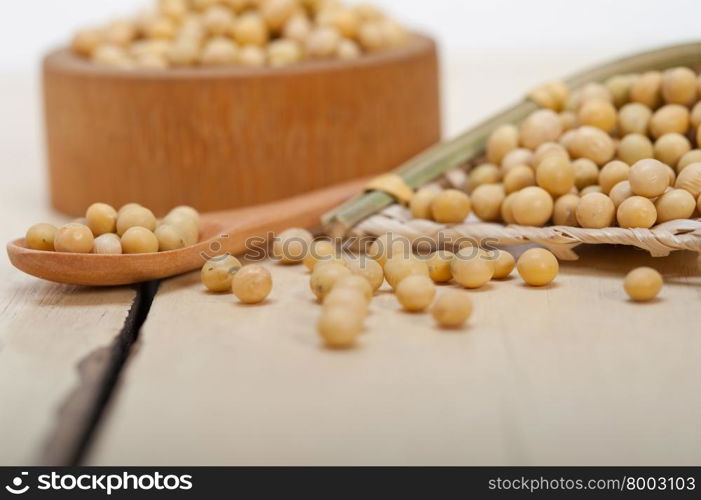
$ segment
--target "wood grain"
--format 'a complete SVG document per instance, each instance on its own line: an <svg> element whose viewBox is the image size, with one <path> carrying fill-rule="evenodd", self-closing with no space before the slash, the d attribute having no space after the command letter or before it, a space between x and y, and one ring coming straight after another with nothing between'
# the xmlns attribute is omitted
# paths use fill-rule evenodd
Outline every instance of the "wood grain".
<svg viewBox="0 0 701 500"><path fill-rule="evenodd" d="M113 70L95 66L63 50L50 54L44 62L44 94L52 204L59 210L78 216L96 199L118 206L135 200L161 214L184 202L205 212L245 206L276 200L344 181L390 170L440 139L440 114L436 47L432 41L417 34L407 46L349 61L312 62L279 69L215 68L177 69L165 72Z"/></svg>
<svg viewBox="0 0 701 500"><path fill-rule="evenodd" d="M131 364L92 453L93 464L142 463L220 464L291 463L551 464L698 464L701 411L698 400L701 351L696 314L701 297L699 271L693 255L681 253L666 259L652 259L637 251L606 247L583 250L581 262L565 264L556 286L542 291L522 288L517 280L495 284L473 295L477 309L468 329L459 333L435 331L429 317L403 315L391 295L379 295L359 349L341 354L321 349L312 327L319 311L306 290L304 270L273 267L276 286L269 305L243 309L231 297L202 294L195 273L165 283ZM581 55L556 51L526 58L517 50L495 54L461 54L444 65L448 131L455 134L514 101L539 82L559 77L618 54L593 51ZM643 264L661 266L668 280L660 302L639 306L626 301L621 286L623 275L630 267Z"/></svg>
<svg viewBox="0 0 701 500"><path fill-rule="evenodd" d="M322 189L287 199L258 206L212 213L206 213L201 215L199 243L180 249L161 253L104 255L31 250L22 237L7 244L7 252L12 264L22 271L34 276L59 283L92 286L110 286L132 284L171 277L202 267L207 259L228 253L234 255L244 253L252 243L259 247L277 233L291 227L317 228L322 214L362 191L368 179L360 179Z"/></svg>
<svg viewBox="0 0 701 500"><path fill-rule="evenodd" d="M103 347L109 345L120 330L134 299L134 290L127 288L98 290L50 284L22 274L3 257L0 261L0 465L31 465L44 461L46 446L58 423L67 398L81 383L81 363ZM59 223L66 220L49 210L45 200L38 108L37 87L26 78L0 77L0 106L6 113L0 121L0 133L6 141L0 151L0 171L3 181L0 185L0 239L4 242L24 232L28 226L39 221ZM61 443L65 450L53 449L54 456L62 455L73 443Z"/></svg>
<svg viewBox="0 0 701 500"><path fill-rule="evenodd" d="M555 285L545 289L528 289L516 278L472 292L476 312L465 331L438 331L429 316L402 313L393 295L381 293L374 301L366 333L357 349L344 352L324 350L314 330L319 308L312 299L305 269L274 266L275 289L267 304L251 308L236 304L232 296L205 294L195 273L166 282L143 329L142 339L92 455L92 464L377 464L611 464L695 464L700 460L701 404L696 396L701 369L701 338L695 325L701 279L694 254L683 253L655 262L669 282L659 302L643 305L628 302L622 288L623 273L633 266L654 262L642 252L609 248L584 250L581 263L566 263Z"/></svg>
<svg viewBox="0 0 701 500"><path fill-rule="evenodd" d="M92 463L266 463L270 462L435 463L603 464L610 463L699 464L699 387L701 359L698 330L699 274L694 259L684 254L653 261L634 251L607 247L591 252L586 248L581 262L565 265L556 288L533 291L508 281L474 294L476 310L469 329L460 333L436 332L426 316L404 316L390 295L379 296L359 350L336 354L321 349L312 330L319 309L308 297L301 268L273 268L276 287L270 304L259 308L237 307L231 297L202 294L195 273L166 282L146 329L92 455ZM124 314L115 306L129 301L123 297L94 306L70 297L74 288L47 285L18 273L2 260L5 270L0 277L0 365L14 366L0 375L0 462L27 463L37 456L56 423L56 412L78 380L77 367L85 355L107 344ZM617 54L607 51L548 51L526 57L521 49L486 55L477 52L449 59L444 67L448 130L452 135L503 107L539 82L566 74ZM33 87L27 81L0 80L0 100L5 113L0 129L6 140L0 154L3 182L0 186L0 233L6 242L36 220L60 221L44 207L38 121L34 117ZM633 305L623 298L620 279L629 267L641 264L661 265L668 281L660 303ZM107 307L93 334L71 334L67 325ZM25 314L9 328L4 318ZM39 331L26 333L28 324Z"/></svg>
<svg viewBox="0 0 701 500"><path fill-rule="evenodd" d="M3 444L0 454L0 464L10 465L46 463L63 464L62 459L69 456L82 428L83 420L92 408L96 380L86 380L94 374L102 375L100 366L84 376L83 362L110 344L120 332L134 299L134 290L116 288L100 290L51 284L21 275L14 269L3 265L0 274L6 292L0 302L0 402L0 439ZM57 425L68 417L74 425L70 425L71 432L55 443L54 431ZM85 389L77 407L66 407L65 403L76 389ZM97 359L98 365L105 359Z"/></svg>

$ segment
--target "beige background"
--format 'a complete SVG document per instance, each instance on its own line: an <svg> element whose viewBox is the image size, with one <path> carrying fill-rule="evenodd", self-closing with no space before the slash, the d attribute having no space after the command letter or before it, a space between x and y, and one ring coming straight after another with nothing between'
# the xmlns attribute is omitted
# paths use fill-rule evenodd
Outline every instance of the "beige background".
<svg viewBox="0 0 701 500"><path fill-rule="evenodd" d="M464 332L437 331L428 316L402 314L392 296L383 292L374 303L367 330L357 350L333 353L320 347L313 326L319 311L309 295L304 269L274 267L275 289L266 307L241 307L229 297L203 293L195 273L164 282L87 459L95 464L700 464L701 350L698 320L701 278L695 254L680 254L655 262L636 250L609 248L583 250L580 262L565 264L555 285L543 290L526 289L516 278L473 293L476 313ZM3 257L0 270L0 464L37 463L72 447L61 430L76 417L59 410L91 386L81 382L79 369L120 331L135 294L129 287L104 290L73 288L41 282L15 271ZM576 70L615 54L613 49L580 54L531 52L449 56L444 63L446 132L451 135L518 98L535 83ZM0 78L1 133L0 238L3 242L22 234L28 225L39 220L63 221L48 210L45 198L37 86L29 77ZM647 306L628 303L621 288L622 275L634 265L653 264L663 271L668 282L660 300Z"/></svg>

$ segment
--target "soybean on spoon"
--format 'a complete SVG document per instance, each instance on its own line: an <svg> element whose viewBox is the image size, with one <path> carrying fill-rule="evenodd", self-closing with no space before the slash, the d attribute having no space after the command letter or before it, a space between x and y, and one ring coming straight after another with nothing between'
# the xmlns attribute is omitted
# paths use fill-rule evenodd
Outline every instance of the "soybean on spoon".
<svg viewBox="0 0 701 500"><path fill-rule="evenodd" d="M237 255L247 251L247 242L256 239L265 238L271 233L281 231L292 226L314 227L319 225L321 215L360 192L368 182L364 179L335 186L280 201L254 207L201 214L200 241L196 244L182 249L160 253L111 255L83 254L43 251L28 249L23 237L7 244L7 252L11 263L23 272L46 280L67 284L93 286L111 286L131 284L174 276L200 268L207 257L228 253Z"/></svg>

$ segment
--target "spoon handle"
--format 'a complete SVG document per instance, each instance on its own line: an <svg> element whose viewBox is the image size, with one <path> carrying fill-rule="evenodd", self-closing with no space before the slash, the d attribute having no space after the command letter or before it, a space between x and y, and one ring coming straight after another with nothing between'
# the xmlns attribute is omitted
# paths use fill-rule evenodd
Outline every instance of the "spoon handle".
<svg viewBox="0 0 701 500"><path fill-rule="evenodd" d="M280 201L244 209L209 213L205 216L207 220L220 224L223 229L220 236L215 239L218 244L211 240L210 247L217 255L226 252L235 255L245 252L253 242L256 248L260 248L264 239L266 242L271 233L276 233L291 227L313 228L320 226L320 219L323 214L361 192L369 179L361 179L300 195Z"/></svg>

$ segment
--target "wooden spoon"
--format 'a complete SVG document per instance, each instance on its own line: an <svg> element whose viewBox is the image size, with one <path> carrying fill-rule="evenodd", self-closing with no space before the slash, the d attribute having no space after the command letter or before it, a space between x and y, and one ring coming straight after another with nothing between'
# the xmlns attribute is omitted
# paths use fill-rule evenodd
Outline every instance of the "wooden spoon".
<svg viewBox="0 0 701 500"><path fill-rule="evenodd" d="M321 215L360 192L367 183L367 178L264 205L248 208L202 214L200 229L200 242L196 245L173 251L149 254L98 255L40 251L27 248L24 238L8 243L7 250L11 262L14 266L28 274L51 281L68 284L94 286L107 286L124 285L165 278L201 268L208 258L226 253L238 255L250 249L252 242L257 249L272 234L291 227L315 227L319 225Z"/></svg>

